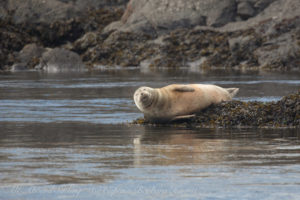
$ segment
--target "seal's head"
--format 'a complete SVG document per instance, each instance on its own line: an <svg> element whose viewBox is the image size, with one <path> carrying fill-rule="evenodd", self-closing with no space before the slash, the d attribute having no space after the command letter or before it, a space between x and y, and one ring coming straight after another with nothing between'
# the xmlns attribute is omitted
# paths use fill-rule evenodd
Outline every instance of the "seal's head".
<svg viewBox="0 0 300 200"><path fill-rule="evenodd" d="M154 97L154 89L149 87L141 87L135 91L134 96L134 100L136 105L142 112L149 107L150 107L153 101Z"/></svg>

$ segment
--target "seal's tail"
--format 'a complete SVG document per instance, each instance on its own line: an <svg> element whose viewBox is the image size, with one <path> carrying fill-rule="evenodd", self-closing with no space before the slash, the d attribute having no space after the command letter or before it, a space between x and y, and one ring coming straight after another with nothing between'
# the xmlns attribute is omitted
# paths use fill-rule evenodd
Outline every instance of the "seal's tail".
<svg viewBox="0 0 300 200"><path fill-rule="evenodd" d="M226 89L228 92L231 98L232 98L238 93L239 89L240 88L226 88Z"/></svg>

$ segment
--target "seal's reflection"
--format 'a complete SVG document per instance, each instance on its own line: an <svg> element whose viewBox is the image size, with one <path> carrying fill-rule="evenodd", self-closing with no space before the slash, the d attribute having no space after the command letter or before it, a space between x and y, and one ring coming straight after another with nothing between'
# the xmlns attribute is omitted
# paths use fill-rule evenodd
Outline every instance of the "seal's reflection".
<svg viewBox="0 0 300 200"><path fill-rule="evenodd" d="M224 148L226 140L218 138L218 139L213 138L210 130L200 130L204 133L199 134L199 130L185 130L161 128L153 128L145 127L144 135L139 135L133 139L134 162L134 166L138 167L146 165L174 165L213 164L224 161L224 155L225 153Z"/></svg>

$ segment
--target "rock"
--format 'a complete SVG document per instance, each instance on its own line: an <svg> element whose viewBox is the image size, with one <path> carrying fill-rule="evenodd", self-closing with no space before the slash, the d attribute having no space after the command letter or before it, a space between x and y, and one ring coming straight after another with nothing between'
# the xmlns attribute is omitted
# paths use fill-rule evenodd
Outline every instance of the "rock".
<svg viewBox="0 0 300 200"><path fill-rule="evenodd" d="M71 51L64 49L59 48L56 48L52 49L47 49L42 55L41 60L38 66L36 66L36 69L40 69L45 70L49 72L60 72L75 71L79 71L84 70L84 64L83 64L79 55Z"/></svg>
<svg viewBox="0 0 300 200"><path fill-rule="evenodd" d="M122 21L115 21L111 23L104 28L103 31L104 34L108 34L117 30L124 25Z"/></svg>
<svg viewBox="0 0 300 200"><path fill-rule="evenodd" d="M17 52L16 58L15 60L20 62L24 64L25 65L27 69L32 69L38 64L40 59L42 55L45 50L44 48L34 43L26 45L25 45L22 50L18 53Z"/></svg>
<svg viewBox="0 0 300 200"><path fill-rule="evenodd" d="M242 34L242 36L230 38L228 40L230 52L231 53L229 58L230 58L232 66L233 65L243 65L247 63L249 65L256 65L257 63L256 58L257 58L253 53L260 45L261 47L262 39L256 35L249 35L243 36Z"/></svg>
<svg viewBox="0 0 300 200"><path fill-rule="evenodd" d="M251 39L249 36L243 37L244 36L240 36L235 38L231 38L228 40L229 46L229 47L232 52L239 48L244 48L246 45Z"/></svg>
<svg viewBox="0 0 300 200"><path fill-rule="evenodd" d="M258 13L259 12L263 10L267 7L272 3L276 1L277 0L255 0L251 2L254 3L254 8L257 9Z"/></svg>
<svg viewBox="0 0 300 200"><path fill-rule="evenodd" d="M263 24L271 22L275 24L282 22L282 21L294 18L299 15L300 11L300 2L299 0L295 1L277 0L266 0L264 1L259 1L256 3L260 2L264 2L264 6L261 7L262 10L257 9L256 12L257 12L255 16L248 19L247 18L247 22L242 21L229 23L222 27L221 26L221 31L233 31L244 30L252 28L256 29L260 28Z"/></svg>
<svg viewBox="0 0 300 200"><path fill-rule="evenodd" d="M252 5L247 1L242 1L244 2L240 2L237 7L237 14L243 19L247 19L254 16L255 12L255 10L254 10Z"/></svg>
<svg viewBox="0 0 300 200"><path fill-rule="evenodd" d="M89 32L74 42L73 46L73 50L77 52L81 53L85 51L90 47L95 46L97 43L97 34L94 32Z"/></svg>
<svg viewBox="0 0 300 200"><path fill-rule="evenodd" d="M11 71L23 71L28 70L27 64L25 63L17 63L11 66Z"/></svg>
<svg viewBox="0 0 300 200"><path fill-rule="evenodd" d="M40 62L42 55L46 50L46 49L40 46L35 43L31 43L24 46L22 50L19 52L15 53L13 60L14 60L14 64L11 67L11 71L30 70L35 68Z"/></svg>
<svg viewBox="0 0 300 200"><path fill-rule="evenodd" d="M184 1L182 0L153 0L149 1L145 0L131 0L128 4L125 12L121 20L123 25L115 28L120 31L126 31L143 32L149 34L161 34L179 28L190 28L199 25L205 25L217 27L221 26L233 20L235 16L235 0L205 0L201 1L189 0Z"/></svg>
<svg viewBox="0 0 300 200"><path fill-rule="evenodd" d="M295 16L297 17L282 20L281 22L277 23L272 20L266 21L256 28L256 32L263 36L264 40L265 40L260 47L257 48L253 53L258 60L258 64L259 64L261 68L274 69L299 69L300 59L300 40L299 36L300 30L300 16Z"/></svg>
<svg viewBox="0 0 300 200"><path fill-rule="evenodd" d="M243 3L245 3L250 4L251 8L255 10L256 13L258 13L262 11L272 3L278 0L236 0L238 4Z"/></svg>
<svg viewBox="0 0 300 200"><path fill-rule="evenodd" d="M207 25L210 26L216 27L220 27L234 20L236 13L236 6L235 1L230 0L226 0L224 1L209 1L209 7L207 17Z"/></svg>
<svg viewBox="0 0 300 200"><path fill-rule="evenodd" d="M259 64L262 68L283 69L294 68L299 67L300 61L300 46L295 43L295 41L290 34L284 34L267 42L263 46L258 48L254 51L254 55L258 58L258 62Z"/></svg>
<svg viewBox="0 0 300 200"><path fill-rule="evenodd" d="M27 62L32 57L37 57L37 58L41 57L42 53L46 50L44 48L39 46L35 43L31 43L33 44L28 44L24 46L22 50L18 53L18 59L23 62Z"/></svg>

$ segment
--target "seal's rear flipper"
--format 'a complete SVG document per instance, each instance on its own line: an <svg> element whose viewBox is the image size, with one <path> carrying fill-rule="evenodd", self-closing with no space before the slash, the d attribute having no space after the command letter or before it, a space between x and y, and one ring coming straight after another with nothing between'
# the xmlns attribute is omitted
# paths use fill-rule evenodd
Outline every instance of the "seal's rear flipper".
<svg viewBox="0 0 300 200"><path fill-rule="evenodd" d="M171 119L170 122L184 121L192 119L196 117L196 115L194 114L190 115L187 115L177 116Z"/></svg>
<svg viewBox="0 0 300 200"><path fill-rule="evenodd" d="M188 86L184 85L185 86L177 86L172 90L179 92L193 92L196 90L192 87Z"/></svg>
<svg viewBox="0 0 300 200"><path fill-rule="evenodd" d="M239 88L226 88L226 89L230 95L232 99L238 92L239 90Z"/></svg>

